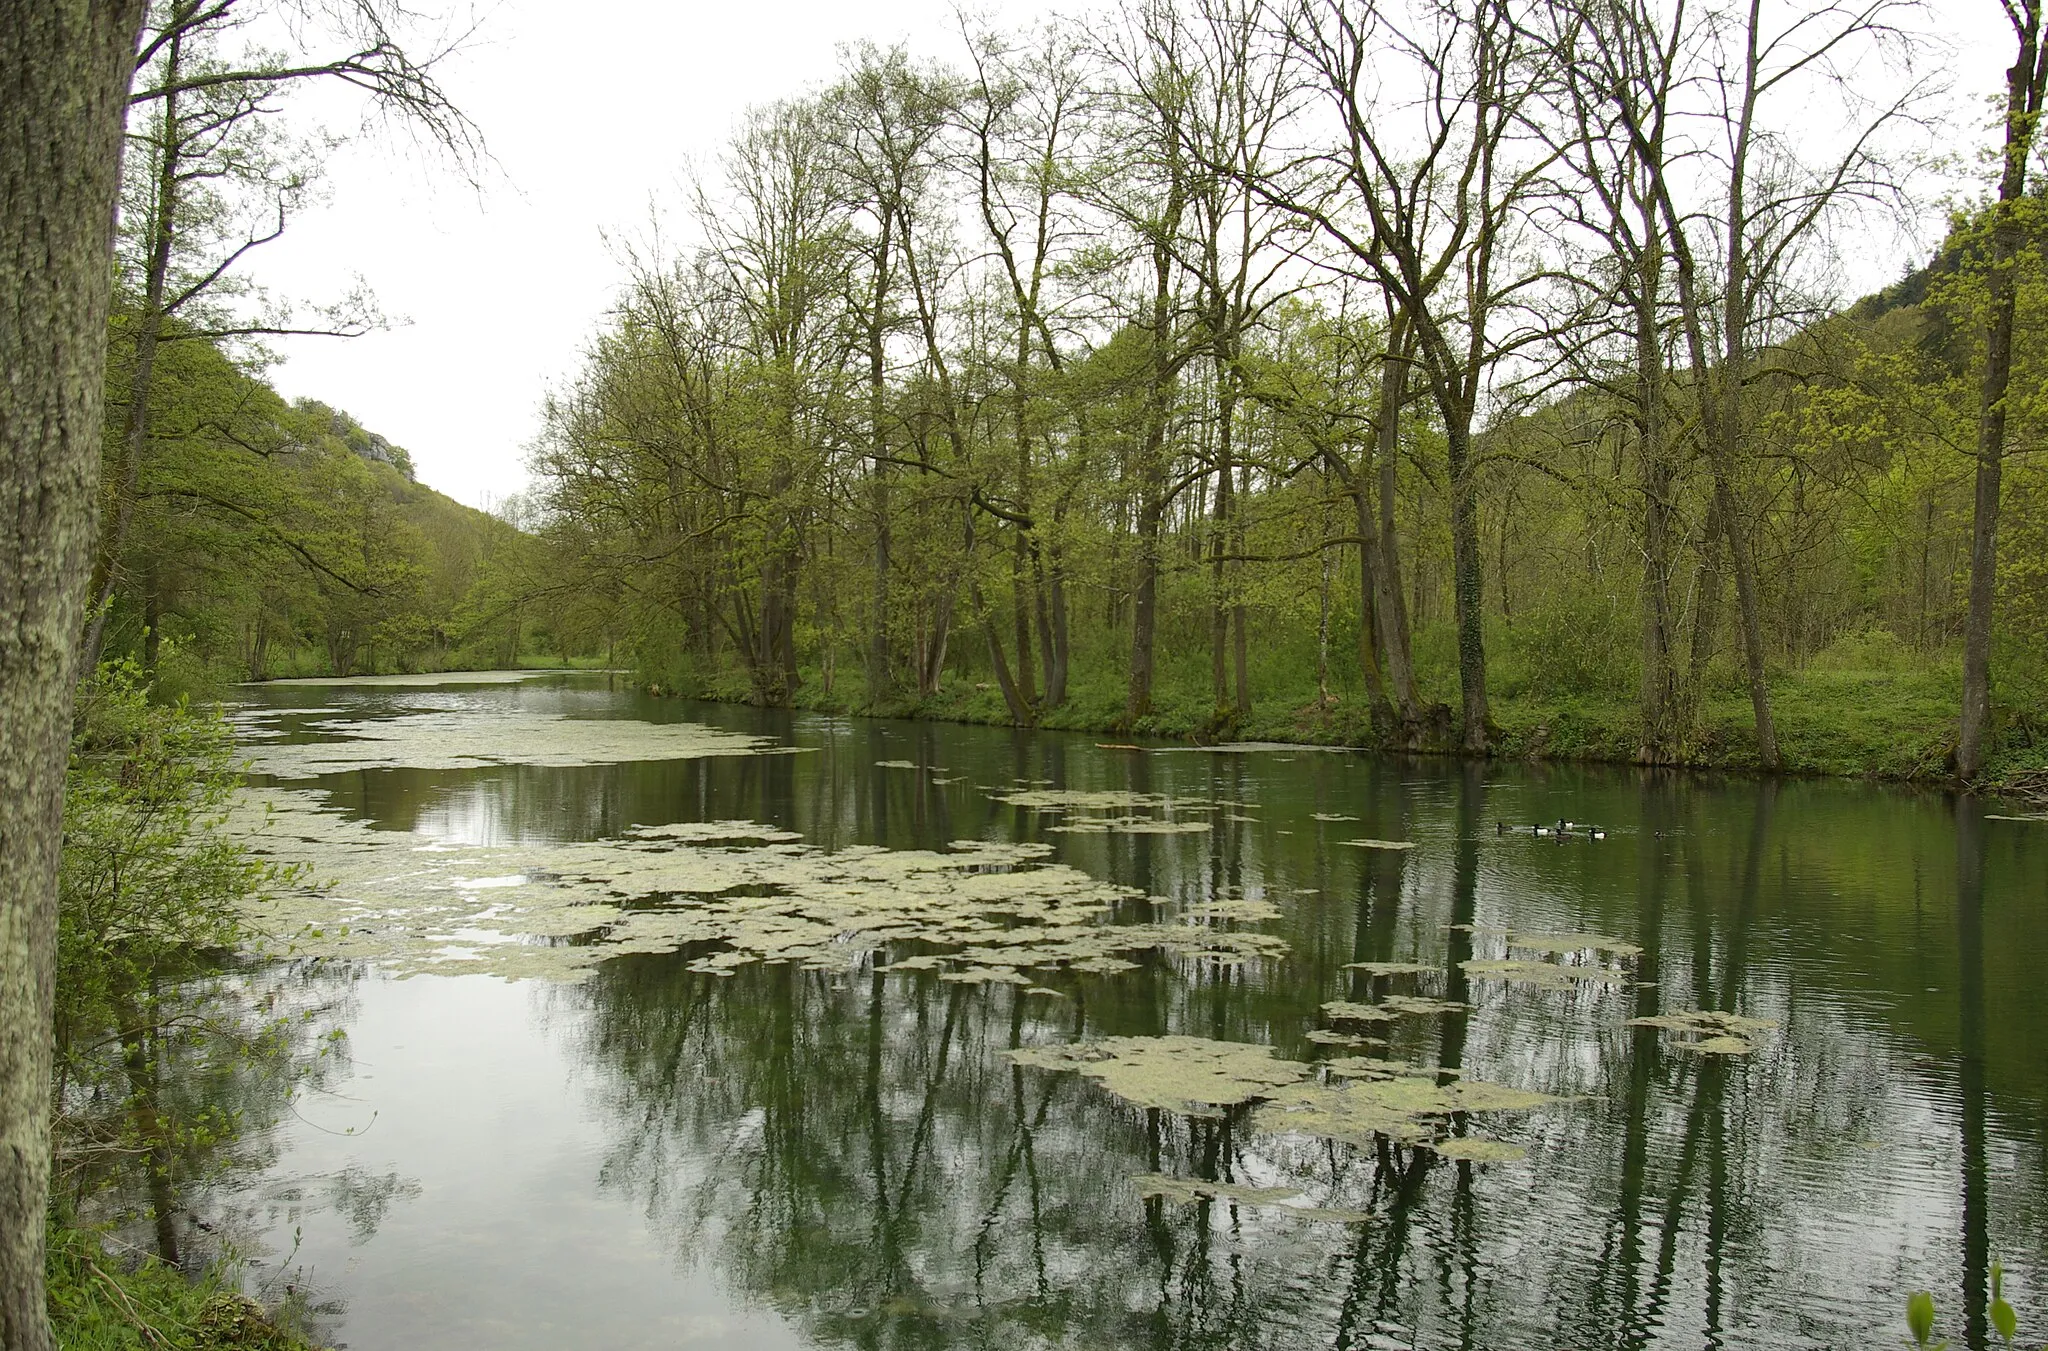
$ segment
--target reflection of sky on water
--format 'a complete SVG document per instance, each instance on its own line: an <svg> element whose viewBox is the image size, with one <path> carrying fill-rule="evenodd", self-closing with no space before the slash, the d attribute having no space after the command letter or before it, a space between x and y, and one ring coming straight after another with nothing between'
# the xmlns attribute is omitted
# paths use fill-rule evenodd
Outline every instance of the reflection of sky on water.
<svg viewBox="0 0 2048 1351"><path fill-rule="evenodd" d="M375 822L470 845L605 837L635 825L744 817L800 831L815 844L935 848L954 838L1042 839L1067 863L1184 903L1239 896L1276 902L1292 960L1238 971L1162 958L1053 1002L905 974L876 981L756 967L713 978L664 956L615 959L577 991L445 977L362 984L350 1094L378 1120L359 1138L293 1128L282 1171L395 1173L420 1182L364 1244L308 1211L306 1260L349 1307L341 1335L353 1345L667 1345L711 1332L735 1345L984 1346L1828 1346L1895 1343L1903 1291L1930 1285L1958 1342L1988 1258L2003 1259L2024 1329L2048 1327L2044 1144L2048 1023L2032 968L2048 937L2048 826L1973 821L1982 877L1960 871L1952 805L1941 797L1833 783L1758 785L1624 771L1405 766L1345 754L1147 754L1096 748L1091 739L688 706L539 684L448 697L586 715L608 708L793 738L815 754L548 769L365 772L321 781L337 802ZM1169 1031L1264 1043L1306 1060L1320 1002L1371 993L1347 961L1421 959L1463 985L1455 960L1496 951L1448 924L1609 932L1643 945L1642 988L1561 992L1476 983L1474 1014L1402 1022L1389 1054L1583 1100L1486 1126L1531 1148L1527 1162L1474 1169L1133 1112L1074 1076L1012 1070L1000 1053L1018 1041ZM1255 805L1192 837L1059 833L1060 817L992 801L1018 782ZM1304 1188L1319 1203L1373 1209L1371 1225L1322 1226L1243 1207L1138 1201L1123 1179L1151 1170ZM1736 1006L1779 1023L1750 1062L1723 1065L1669 1051L1632 1014ZM1607 843L1561 845L1496 829L1566 816L1609 826ZM1408 856L1343 847L1360 836L1416 841Z"/></svg>

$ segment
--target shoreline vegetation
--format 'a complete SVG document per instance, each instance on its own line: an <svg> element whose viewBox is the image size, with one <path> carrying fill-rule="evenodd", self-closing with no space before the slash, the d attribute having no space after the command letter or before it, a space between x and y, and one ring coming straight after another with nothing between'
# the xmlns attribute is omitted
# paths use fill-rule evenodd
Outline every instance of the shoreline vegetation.
<svg viewBox="0 0 2048 1351"><path fill-rule="evenodd" d="M1167 703L1134 727L1114 704L1076 700L1028 725L1014 722L997 693L985 685L946 686L932 697L871 708L819 691L798 696L793 706L815 712L1002 726L1023 726L1125 738L1133 735L1194 744L1272 742L1512 762L1594 764L1701 772L1862 779L1949 787L2031 799L2048 798L2048 744L2013 747L1966 786L1955 770L1955 678L1926 673L1896 674L1845 671L1807 673L1774 688L1781 761L1774 769L1761 763L1750 724L1747 694L1732 692L1703 704L1696 737L1681 757L1650 765L1640 755L1640 725L1631 706L1620 700L1554 698L1496 699L1493 704L1494 733L1484 754L1461 746L1447 708L1432 734L1405 745L1376 736L1365 708L1338 702L1276 700L1220 721L1195 704ZM682 694L715 702L748 703L744 691L710 688ZM655 684L649 691L670 696L680 692Z"/></svg>
<svg viewBox="0 0 2048 1351"><path fill-rule="evenodd" d="M2007 750L1967 785L1956 774L1954 760L1959 674L1954 670L1860 669L1833 661L1781 677L1773 686L1782 763L1771 771L1758 758L1746 693L1731 689L1703 703L1697 736L1683 757L1650 767L1640 755L1640 725L1634 706L1622 698L1497 697L1487 760L1536 764L1591 764L1720 773L1859 779L1969 790L2048 802L2048 728L2037 734L2030 719L2015 714ZM1135 726L1126 722L1115 690L1075 690L1067 703L1028 723L1017 722L992 684L964 679L943 683L933 696L868 706L859 690L828 689L815 678L801 684L789 707L814 713L1036 729L1197 745L1267 742L1473 759L1457 740L1449 709L1442 708L1433 733L1401 745L1376 734L1367 708L1341 698L1318 699L1313 689L1279 693L1242 715L1217 716L1197 699L1164 691L1155 712ZM611 674L627 678L653 696L745 705L756 703L741 677L678 688L633 669L571 659L567 664L381 673L376 678L432 680L506 670L530 675ZM251 687L297 681L344 683L365 678L308 676L246 682Z"/></svg>
<svg viewBox="0 0 2048 1351"><path fill-rule="evenodd" d="M215 1267L194 1276L144 1253L125 1263L111 1253L94 1231L53 1225L48 1237L48 1290L51 1324L63 1351L321 1351L318 1346L282 1324L255 1301L235 1289Z"/></svg>

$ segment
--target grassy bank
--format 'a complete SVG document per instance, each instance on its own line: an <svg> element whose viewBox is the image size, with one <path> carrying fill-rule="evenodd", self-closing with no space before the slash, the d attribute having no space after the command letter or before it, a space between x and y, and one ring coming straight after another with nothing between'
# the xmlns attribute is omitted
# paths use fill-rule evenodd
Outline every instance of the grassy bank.
<svg viewBox="0 0 2048 1351"><path fill-rule="evenodd" d="M315 1351L313 1344L274 1323L260 1308L212 1272L196 1281L151 1257L130 1266L106 1252L97 1236L78 1229L53 1228L49 1234L48 1288L50 1312L59 1347L66 1351Z"/></svg>
<svg viewBox="0 0 2048 1351"><path fill-rule="evenodd" d="M1771 693L1784 773L1953 784L1960 682L1953 669L1864 667L1819 663L1775 677ZM1077 685L1062 706L1047 711L1036 725L1123 738L1133 736L1197 742L1268 740L1389 749L1373 732L1365 702L1350 691L1320 701L1314 688L1280 688L1258 698L1249 714L1219 716L1206 691L1168 685L1159 691L1152 715L1127 725L1120 681ZM1504 683L1491 697L1496 757L1513 760L1636 763L1641 739L1638 708L1629 693L1611 690L1559 695ZM948 681L934 697L868 703L857 675L842 674L829 690L816 671L809 671L795 703L810 710L1005 725L1014 723L998 689L986 682ZM1748 695L1737 688L1712 691L1700 710L1698 730L1682 763L1691 768L1753 772L1761 770ZM2048 787L2048 717L2005 710L1999 747L1980 787L2037 794ZM1456 755L1454 714L1443 707L1419 749ZM728 676L682 692L725 701L745 701L745 681Z"/></svg>

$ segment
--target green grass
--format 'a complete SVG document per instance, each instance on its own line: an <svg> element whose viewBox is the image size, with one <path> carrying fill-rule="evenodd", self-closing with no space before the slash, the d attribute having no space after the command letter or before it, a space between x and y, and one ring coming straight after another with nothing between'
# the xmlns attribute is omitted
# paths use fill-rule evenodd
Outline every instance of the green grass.
<svg viewBox="0 0 2048 1351"><path fill-rule="evenodd" d="M1775 674L1770 691L1784 771L1797 774L1925 781L1952 779L1960 680L1952 665L1881 662L1865 670L1839 661L1815 660L1806 669ZM1363 746L1375 744L1365 706L1355 691L1336 690L1329 705L1318 705L1312 682L1280 681L1256 691L1255 707L1244 719L1218 718L1204 685L1162 679L1152 715L1126 726L1121 672L1075 682L1064 705L1044 712L1038 726L1125 738L1131 736L1191 741L1268 740ZM1632 694L1614 689L1557 695L1504 682L1491 701L1496 755L1506 759L1634 763L1640 742L1640 719ZM991 682L949 677L936 696L922 700L903 696L869 709L858 671L842 666L831 694L824 693L817 671L807 671L796 704L814 710L1005 725L1012 721L999 691ZM1725 685L1708 693L1685 765L1752 772L1761 768L1747 692ZM1983 781L1990 787L2048 788L2048 736L2036 735L2048 716L2005 708L1997 747ZM685 692L728 701L746 700L745 678L733 671Z"/></svg>
<svg viewBox="0 0 2048 1351"><path fill-rule="evenodd" d="M130 1268L105 1252L98 1237L87 1231L53 1226L49 1233L48 1284L50 1312L59 1347L67 1351L312 1351L312 1344L274 1324L252 1303L212 1273L196 1281L151 1257Z"/></svg>

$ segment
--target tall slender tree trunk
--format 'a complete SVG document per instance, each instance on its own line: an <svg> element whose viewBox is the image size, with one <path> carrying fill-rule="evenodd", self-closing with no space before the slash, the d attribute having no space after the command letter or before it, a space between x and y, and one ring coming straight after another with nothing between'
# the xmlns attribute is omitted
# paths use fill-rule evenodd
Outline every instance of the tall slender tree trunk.
<svg viewBox="0 0 2048 1351"><path fill-rule="evenodd" d="M1471 462L1470 409L1459 409L1459 415L1446 419L1447 462L1452 500L1453 587L1462 710L1462 747L1471 754L1487 752L1489 712L1483 630L1483 579L1476 494Z"/></svg>
<svg viewBox="0 0 2048 1351"><path fill-rule="evenodd" d="M1231 427L1232 402L1227 395L1218 398L1217 461L1217 482L1210 543L1211 585L1211 640L1213 716L1220 721L1231 707L1228 655L1231 612L1227 558L1234 492ZM1228 378L1219 370L1218 381Z"/></svg>
<svg viewBox="0 0 2048 1351"><path fill-rule="evenodd" d="M1133 597L1132 650L1128 676L1126 722L1133 725L1152 711L1160 534L1165 508L1165 448L1172 382L1175 372L1169 349L1168 326L1171 320L1173 254L1163 234L1177 227L1180 215L1177 182L1160 238L1153 245L1154 288L1149 319L1152 362L1146 405L1146 417L1137 475L1138 502Z"/></svg>
<svg viewBox="0 0 2048 1351"><path fill-rule="evenodd" d="M1673 757L1675 740L1687 730L1676 726L1675 617L1671 591L1673 560L1673 477L1663 420L1664 374L1657 310L1658 250L1646 244L1638 271L1635 312L1637 358L1636 391L1639 471L1643 501L1642 643L1640 696L1643 731L1638 758L1649 764L1665 763Z"/></svg>
<svg viewBox="0 0 2048 1351"><path fill-rule="evenodd" d="M1069 612L1062 555L1057 535L1050 546L1047 584L1050 636L1047 647L1051 654L1051 663L1046 682L1045 703L1047 707L1057 707L1065 703L1069 670ZM1056 505L1054 517L1056 532L1065 519L1065 503Z"/></svg>
<svg viewBox="0 0 2048 1351"><path fill-rule="evenodd" d="M1421 718L1420 700L1414 677L1407 609L1403 599L1395 512L1398 477L1400 428L1413 352L1412 330L1405 315L1397 311L1390 322L1387 357L1383 363L1374 451L1378 482L1377 566L1373 569L1380 640L1386 656L1386 676L1404 741L1412 740ZM1369 515L1360 514L1361 538L1374 538Z"/></svg>
<svg viewBox="0 0 2048 1351"><path fill-rule="evenodd" d="M1740 463L1743 427L1743 393L1747 370L1748 321L1751 304L1746 210L1747 158L1757 97L1762 0L1750 0L1747 29L1746 81L1742 108L1734 133L1725 241L1727 277L1723 293L1723 328L1719 394L1722 405L1718 429L1708 429L1716 490L1735 580L1746 673L1751 695L1759 758L1767 768L1779 767L1780 755L1769 697L1763 645L1758 576L1736 493L1735 474Z"/></svg>
<svg viewBox="0 0 2048 1351"><path fill-rule="evenodd" d="M871 621L865 668L868 703L873 706L893 694L889 638L890 625L891 511L885 417L887 399L884 333L894 212L882 212L867 334L869 395L868 417L871 464L870 498L874 521Z"/></svg>
<svg viewBox="0 0 2048 1351"><path fill-rule="evenodd" d="M2009 5L2019 44L2017 59L2007 74L2004 159L1997 204L1993 205L1985 367L1981 385L1975 460L1974 504L1957 773L1972 779L1982 770L1991 712L1991 636L1996 594L1997 532L2001 507L2002 470L2017 293L2015 266L2023 235L2013 207L2026 194L2028 157L2048 84L2048 66L2040 49L2041 0L2024 0L2016 11Z"/></svg>
<svg viewBox="0 0 2048 1351"><path fill-rule="evenodd" d="M44 1285L45 1223L50 1161L51 1027L62 797L75 675L92 562L114 219L123 119L144 7L140 0L0 0L0 1346L7 1351L51 1351Z"/></svg>
<svg viewBox="0 0 2048 1351"><path fill-rule="evenodd" d="M1360 541L1358 549L1360 605L1358 646L1361 670L1373 724L1384 733L1395 726L1393 707L1388 698L1386 680L1380 657L1384 609L1375 599L1386 591L1384 579L1379 576L1378 553L1373 536L1373 507L1363 478L1355 478L1351 485Z"/></svg>
<svg viewBox="0 0 2048 1351"><path fill-rule="evenodd" d="M155 361L163 332L165 299L171 256L179 223L180 147L179 96L174 88L182 67L182 32L174 32L166 47L166 83L173 88L162 97L157 117L158 160L148 229L149 247L144 293L135 320L135 346L124 439L124 461L114 519L102 534L90 617L80 667L81 678L90 675L97 665L139 494L142 464L149 449L151 429L150 415Z"/></svg>
<svg viewBox="0 0 2048 1351"><path fill-rule="evenodd" d="M1126 724L1134 724L1152 711L1158 563L1158 547L1162 510L1157 498L1163 490L1163 473L1150 462L1141 471L1136 540L1135 576L1132 597L1132 649L1127 691ZM1153 460L1157 452L1147 452L1147 462Z"/></svg>

